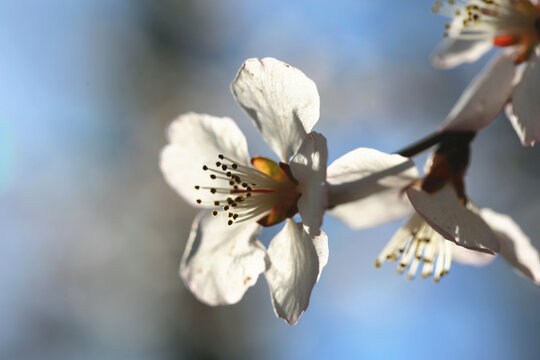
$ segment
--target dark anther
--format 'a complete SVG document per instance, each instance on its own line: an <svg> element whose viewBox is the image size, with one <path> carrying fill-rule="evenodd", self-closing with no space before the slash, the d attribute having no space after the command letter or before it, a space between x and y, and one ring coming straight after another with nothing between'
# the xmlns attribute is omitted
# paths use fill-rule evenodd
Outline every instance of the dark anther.
<svg viewBox="0 0 540 360"><path fill-rule="evenodd" d="M202 168L204 171L208 170L208 167L205 165L204 164Z"/></svg>
<svg viewBox="0 0 540 360"><path fill-rule="evenodd" d="M228 177L231 177L232 175L232 174L230 171L226 173L227 178Z"/></svg>
<svg viewBox="0 0 540 360"><path fill-rule="evenodd" d="M227 166L226 165L222 165L221 167L223 171L227 170Z"/></svg>
<svg viewBox="0 0 540 360"><path fill-rule="evenodd" d="M218 158L222 160L224 159L224 156L221 154L220 155L219 153Z"/></svg>
<svg viewBox="0 0 540 360"><path fill-rule="evenodd" d="M229 180L229 185L233 186L235 183L235 182L231 180L230 182Z"/></svg>
<svg viewBox="0 0 540 360"><path fill-rule="evenodd" d="M197 190L201 189L200 188L200 186L196 185L194 188Z"/></svg>
<svg viewBox="0 0 540 360"><path fill-rule="evenodd" d="M216 179L216 175L212 174L210 176L211 179Z"/></svg>
<svg viewBox="0 0 540 360"><path fill-rule="evenodd" d="M201 204L202 200L201 199L197 199L196 202L199 204Z"/></svg>
<svg viewBox="0 0 540 360"><path fill-rule="evenodd" d="M224 212L225 211L229 210L229 206L227 205L223 207Z"/></svg>
<svg viewBox="0 0 540 360"><path fill-rule="evenodd" d="M235 220L238 218L238 214L234 214L233 217L234 221Z"/></svg>
<svg viewBox="0 0 540 360"><path fill-rule="evenodd" d="M214 194L218 191L214 188L211 188L210 191L213 195Z"/></svg>
<svg viewBox="0 0 540 360"><path fill-rule="evenodd" d="M247 188L248 186L248 184L246 183L242 183L242 187Z"/></svg>
<svg viewBox="0 0 540 360"><path fill-rule="evenodd" d="M215 206L219 206L220 205L219 201L215 201L214 204Z"/></svg>
<svg viewBox="0 0 540 360"><path fill-rule="evenodd" d="M212 213L213 216L217 216L218 212L217 210L213 210Z"/></svg>
<svg viewBox="0 0 540 360"><path fill-rule="evenodd" d="M232 168L235 169L237 169L238 165L237 167L237 164L232 164Z"/></svg>
<svg viewBox="0 0 540 360"><path fill-rule="evenodd" d="M233 223L232 219L231 221L230 219L228 222L228 225L232 225Z"/></svg>
<svg viewBox="0 0 540 360"><path fill-rule="evenodd" d="M221 166L221 162L216 162L216 166L218 167Z"/></svg>

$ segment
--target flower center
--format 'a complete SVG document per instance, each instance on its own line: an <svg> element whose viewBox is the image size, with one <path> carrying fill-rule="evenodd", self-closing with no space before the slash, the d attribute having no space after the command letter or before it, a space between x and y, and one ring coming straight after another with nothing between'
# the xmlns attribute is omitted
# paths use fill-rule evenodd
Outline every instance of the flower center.
<svg viewBox="0 0 540 360"><path fill-rule="evenodd" d="M540 6L533 3L529 0L448 0L447 2L437 1L433 6L432 11L453 20L446 25L445 37L467 40L482 40L493 39L494 45L504 47L517 45L521 47L516 57L516 63L521 63L530 57L534 48L540 42Z"/></svg>
<svg viewBox="0 0 540 360"><path fill-rule="evenodd" d="M215 186L205 186L195 185L196 190L209 191L211 200L207 202L197 198L197 204L205 203L213 208L212 215L216 216L221 212L227 214L227 221L228 225L256 218L258 223L263 226L271 226L297 214L297 201L301 195L297 189L298 182L294 179L287 164L283 163L278 163L263 157L255 157L251 159L251 166L244 165L223 155L219 155L215 166L203 165L202 170L209 173L210 179L215 182Z"/></svg>
<svg viewBox="0 0 540 360"><path fill-rule="evenodd" d="M380 268L384 261L399 261L397 268L397 272L402 275L408 268L407 279L413 279L422 263L421 277L426 278L433 275L433 281L438 282L444 275L448 274L451 265L452 255L451 243L445 239L430 226L416 213L415 213L406 225L399 229L379 255L375 262L375 267Z"/></svg>

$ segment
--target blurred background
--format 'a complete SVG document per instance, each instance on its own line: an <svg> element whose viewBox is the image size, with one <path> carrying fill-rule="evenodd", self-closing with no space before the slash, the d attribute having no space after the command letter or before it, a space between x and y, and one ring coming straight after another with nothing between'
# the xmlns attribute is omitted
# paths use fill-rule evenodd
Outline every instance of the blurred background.
<svg viewBox="0 0 540 360"><path fill-rule="evenodd" d="M197 302L178 278L178 267L195 211L169 188L159 172L158 158L167 124L178 114L191 111L234 117L247 135L251 154L272 155L230 94L229 85L245 58L272 56L298 67L317 83L321 98L321 118L315 129L328 137L330 161L361 145L392 152L435 130L472 77L487 59L449 71L434 70L428 56L442 37L445 19L430 13L431 1L357 0L266 1L256 0L149 0L0 1L0 277L0 359L314 359L341 358L536 359L540 350L540 290L499 259L485 269L453 265L450 275L436 285L430 280L404 280L388 262L377 271L372 262L401 222L357 233L327 216L322 228L329 234L330 260L312 295L310 306L295 328L274 317L265 281L262 277L238 305L211 308ZM467 190L476 203L512 215L540 248L539 148L523 149L507 120L503 116L476 137ZM263 243L271 239L272 230L262 237Z"/></svg>

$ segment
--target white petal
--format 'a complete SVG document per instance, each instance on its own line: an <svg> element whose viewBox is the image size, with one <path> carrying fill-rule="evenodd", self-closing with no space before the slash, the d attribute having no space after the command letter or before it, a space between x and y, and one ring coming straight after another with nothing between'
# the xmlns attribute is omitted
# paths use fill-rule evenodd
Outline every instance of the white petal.
<svg viewBox="0 0 540 360"><path fill-rule="evenodd" d="M472 80L450 112L442 126L442 130L453 131L477 131L489 125L499 114L508 100L511 94L513 81L517 68L514 62L515 51L504 51L501 55L491 62Z"/></svg>
<svg viewBox="0 0 540 360"><path fill-rule="evenodd" d="M311 238L301 224L289 219L282 230L276 235L269 246L268 253L271 264L265 274L269 287L275 314L291 325L295 325L302 313L307 309L311 292L328 260L328 241L327 236L322 230L319 236Z"/></svg>
<svg viewBox="0 0 540 360"><path fill-rule="evenodd" d="M490 209L482 209L481 214L484 219L493 229L500 240L501 244L500 254L519 272L533 280L535 284L540 285L540 259L538 251L531 243L530 239L523 232L519 226L508 216L497 213Z"/></svg>
<svg viewBox="0 0 540 360"><path fill-rule="evenodd" d="M540 140L540 58L538 54L534 54L529 61L520 82L515 87L512 96L511 104L507 108L507 115L511 122L521 141L524 146L533 146L535 142Z"/></svg>
<svg viewBox="0 0 540 360"><path fill-rule="evenodd" d="M495 255L476 251L465 248L461 246L456 245L455 243L451 243L452 245L452 260L458 263L466 265L479 266L484 266L492 262L496 257Z"/></svg>
<svg viewBox="0 0 540 360"><path fill-rule="evenodd" d="M396 154L387 154L370 148L358 148L346 154L335 161L329 166L327 173L329 188L329 201L330 213L346 223L351 227L357 229L378 225L404 216L411 211L411 207L406 197L401 194L402 190L418 177L418 171L413 161L409 159Z"/></svg>
<svg viewBox="0 0 540 360"><path fill-rule="evenodd" d="M298 209L304 225L311 236L319 235L324 213L327 207L327 195L326 170L328 154L326 138L322 135L316 132L312 132L307 134L304 141L298 151L293 157L290 164L291 172L293 176L299 183L298 188L302 195L298 202Z"/></svg>
<svg viewBox="0 0 540 360"><path fill-rule="evenodd" d="M249 59L243 64L231 86L233 94L239 104L253 120L256 126L265 140L281 159L285 163L296 152L305 136L312 129L319 117L319 95L315 84L299 70L287 64L272 58L260 59Z"/></svg>
<svg viewBox="0 0 540 360"><path fill-rule="evenodd" d="M249 222L227 225L227 219L222 215L214 216L205 216L201 213L194 222L180 266L180 275L186 285L199 300L210 305L232 304L238 302L243 296L246 290L255 284L260 273L266 271L266 253L262 244L255 239L260 232L260 226L254 222Z"/></svg>
<svg viewBox="0 0 540 360"><path fill-rule="evenodd" d="M492 48L493 44L492 40L475 40L447 39L441 43L432 55L431 60L434 67L445 69L452 68L466 62L474 62L477 60Z"/></svg>
<svg viewBox="0 0 540 360"><path fill-rule="evenodd" d="M499 241L489 225L484 221L480 215L478 210L470 206L466 207L461 204L454 189L449 184L442 189L432 194L430 194L415 187L411 187L405 191L411 203L417 212L438 232L447 239L454 242L458 245L474 250L489 253L498 252L500 247Z"/></svg>
<svg viewBox="0 0 540 360"><path fill-rule="evenodd" d="M203 164L211 167L219 160L217 155L222 154L245 164L249 164L249 159L246 140L243 134L231 118L220 118L203 114L189 113L180 116L170 124L167 133L169 144L162 150L160 160L160 167L167 181L185 200L196 206L196 199L204 199L208 192L201 190L195 190L194 185L207 186L218 186L219 181L209 179L209 173L202 170Z"/></svg>

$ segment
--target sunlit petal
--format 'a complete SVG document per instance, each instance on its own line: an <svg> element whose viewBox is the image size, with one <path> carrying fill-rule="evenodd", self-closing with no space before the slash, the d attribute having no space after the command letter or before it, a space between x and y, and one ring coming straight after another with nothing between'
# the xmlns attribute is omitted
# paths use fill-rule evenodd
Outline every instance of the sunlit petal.
<svg viewBox="0 0 540 360"><path fill-rule="evenodd" d="M321 231L320 235L313 238L307 233L301 223L296 223L292 220L287 220L285 227L273 239L268 249L268 254L271 264L265 274L269 287L275 314L291 325L295 325L303 312L307 309L311 292L328 260L328 242L326 234Z"/></svg>
<svg viewBox="0 0 540 360"><path fill-rule="evenodd" d="M213 166L221 153L233 158L240 163L249 164L246 138L231 118L220 118L203 114L189 113L180 116L171 123L167 131L168 144L161 153L160 166L166 180L182 197L192 205L198 205L196 200L201 198L210 197L210 193L194 189L196 185L200 186L209 185L215 186L216 182L209 179L209 173L202 170L203 165ZM208 202L202 202L201 205L208 206Z"/></svg>
<svg viewBox="0 0 540 360"><path fill-rule="evenodd" d="M505 51L484 68L473 80L468 86L450 112L442 126L442 130L453 131L477 131L489 125L499 114L510 97L512 91L513 81L516 71L516 66L514 63L514 51Z"/></svg>
<svg viewBox="0 0 540 360"><path fill-rule="evenodd" d="M272 58L260 59L249 59L243 64L231 86L233 94L238 103L252 119L262 136L283 162L287 162L300 146L307 132L311 131L319 117L319 96L315 83L306 76L299 70L287 64Z"/></svg>
<svg viewBox="0 0 540 360"><path fill-rule="evenodd" d="M301 195L297 205L302 221L308 232L311 236L315 236L319 234L322 223L323 216L327 206L327 195L326 170L328 154L326 141L325 137L318 133L313 132L306 135L304 142L298 151L291 160L290 167L292 175L299 183L298 188Z"/></svg>
<svg viewBox="0 0 540 360"><path fill-rule="evenodd" d="M246 290L255 284L260 273L264 272L266 268L266 253L264 247L255 239L260 231L260 226L253 222L247 222L228 227L226 219L219 215L214 217L209 215L200 214L193 224L186 248L180 265L180 274L186 285L199 300L210 305L232 304L238 302L243 296Z"/></svg>
<svg viewBox="0 0 540 360"><path fill-rule="evenodd" d="M394 154L387 154L370 148L358 148L346 154L335 161L328 167L329 198L330 214L345 222L351 227L357 229L378 225L404 216L412 210L407 198L402 194L402 190L418 177L418 171L413 161L407 158Z"/></svg>

